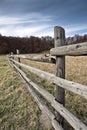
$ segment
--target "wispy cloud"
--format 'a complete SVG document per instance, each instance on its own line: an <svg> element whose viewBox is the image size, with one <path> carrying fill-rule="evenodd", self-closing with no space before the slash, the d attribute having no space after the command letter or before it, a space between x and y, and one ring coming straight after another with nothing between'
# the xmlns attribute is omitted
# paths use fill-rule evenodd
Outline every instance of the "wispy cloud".
<svg viewBox="0 0 87 130"><path fill-rule="evenodd" d="M32 36L40 36L38 37L45 36L50 36L54 37L54 26L50 24L45 23L45 24L36 25L35 23L35 25L31 25L27 24L27 26L23 26L19 24L20 25L15 26L17 25L9 25L4 27L3 25L0 29L0 33L3 35L10 36L19 36L21 37L34 35ZM87 25L85 24L81 24L83 25L70 25L63 28L65 28L66 36L66 37L76 35L74 34L79 34L83 35L83 34L87 33ZM18 22L17 23L18 25Z"/></svg>
<svg viewBox="0 0 87 130"><path fill-rule="evenodd" d="M74 0L73 1L69 0L63 1L65 0L55 0L55 3L54 0L46 0L46 2L45 2L42 0L1 0L0 3L0 32L2 35L13 36L29 36L33 35L38 36L44 36L49 35L53 37L54 33L53 31L54 26L58 26L57 25L64 27L66 32L66 36L69 36L74 35L77 33L87 33L87 11L87 1L85 0L84 1Z"/></svg>
<svg viewBox="0 0 87 130"><path fill-rule="evenodd" d="M23 16L18 17L2 16L0 18L0 24L1 30L0 28L0 33L3 35L10 36L8 35L15 36L22 36L20 37L24 36L28 36L35 35L39 36L41 32L41 35L43 31L46 30L51 26L50 23L52 21L52 17L45 15L39 14L41 13L37 13L31 12L33 13L27 14L26 15L22 17Z"/></svg>
<svg viewBox="0 0 87 130"><path fill-rule="evenodd" d="M49 16L44 16L39 13L32 13L28 14L24 16L16 17L14 17L10 16L12 17L8 16L0 16L0 25L11 25L14 24L12 25L17 24L26 23L24 24L28 23L32 23L43 22L47 22L52 21L52 18Z"/></svg>
<svg viewBox="0 0 87 130"><path fill-rule="evenodd" d="M26 27L25 29L24 27L19 27L19 28L16 28L15 33L21 36L30 36L33 35L33 36L41 36L41 35L37 35L40 34L40 32L42 32L48 28L49 28L49 25L43 25L43 26L42 25L36 26L35 27ZM43 35L42 36L43 36Z"/></svg>
<svg viewBox="0 0 87 130"><path fill-rule="evenodd" d="M20 36L21 37L34 35L32 36L43 36L43 31L50 27L49 25L42 25L44 26L40 25L39 26L29 27L30 26L25 27L21 26L16 27L12 26L9 27L9 26L5 28L1 28L1 30L0 30L2 35L11 36Z"/></svg>
<svg viewBox="0 0 87 130"><path fill-rule="evenodd" d="M87 24L72 24L74 25L69 25L65 27L66 31L66 35L69 36L70 34L74 35L78 33L78 35L80 31L87 30ZM86 32L87 34L87 31L83 32L85 33Z"/></svg>

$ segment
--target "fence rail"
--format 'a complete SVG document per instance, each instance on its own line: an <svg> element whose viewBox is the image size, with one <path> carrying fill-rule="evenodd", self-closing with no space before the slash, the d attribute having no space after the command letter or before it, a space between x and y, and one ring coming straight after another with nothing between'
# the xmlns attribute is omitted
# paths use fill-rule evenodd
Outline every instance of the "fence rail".
<svg viewBox="0 0 87 130"><path fill-rule="evenodd" d="M66 80L67 79L63 79L59 77L58 77L53 74L46 72L43 71L32 67L24 64L22 63L20 63L16 61L11 59L11 61L20 66L35 74L40 77L46 80L50 81L50 82L60 86L61 87L75 93L80 95L81 96L82 96L87 99L87 86L83 85L81 85L81 84Z"/></svg>
<svg viewBox="0 0 87 130"><path fill-rule="evenodd" d="M55 115L51 112L45 104L43 104L41 100L34 91L35 90L31 90L33 89L28 85L34 86L32 87L37 90L44 98L45 96L49 98L46 99L50 101L50 97L51 99L55 97L52 97L52 95L43 89L40 87L42 86L40 86L32 81L32 80L27 77L26 74L15 65L11 62L11 65L16 68L16 69L19 73L23 81L26 85L27 88L31 94L34 98L34 99L37 103L42 111L46 112L49 117L50 118L55 129L56 130L63 130L63 129L58 123L55 119Z"/></svg>
<svg viewBox="0 0 87 130"><path fill-rule="evenodd" d="M42 111L45 111L51 120L53 126L55 130L64 130L63 125L62 125L64 121L63 118L76 130L87 130L87 126L82 122L75 116L64 107L65 104L64 99L65 93L63 96L65 89L70 91L83 97L86 99L87 99L87 86L85 85L81 85L81 84L66 80L67 79L63 79L65 76L64 71L65 57L63 56L68 55L75 55L73 56L80 55L87 55L87 43L82 43L75 45L66 46L62 46L60 47L61 44L64 45L64 29L60 27L55 27L55 48L51 49L51 54L57 56L55 57L57 58L53 57L53 60L56 61L56 75L46 72L43 71L27 65L20 63L20 58L23 58L31 60L39 61L44 62L43 58L40 57L42 56L34 56L24 57L18 54L19 55L11 55L9 58L10 61L12 65L19 73L31 94L32 95ZM30 79L26 76L26 75L22 70L22 68L24 68L42 78L49 81L54 84L56 85L56 93L55 97L48 92L39 85L35 83ZM43 96L51 105L55 110L57 112L59 112L55 115L46 105L43 104L41 100L38 96L34 91L35 90ZM55 63L50 59L52 58L51 55L49 59L47 56L47 60L44 61L47 62L52 61L49 63ZM14 58L14 57L19 59L18 60L17 62ZM62 65L62 69L61 70L60 65ZM62 120L62 123L60 123L60 120ZM62 99L62 100L60 99L61 97ZM62 71L63 73L60 72ZM57 95L59 94L60 96ZM18 67L19 65L19 69ZM33 90L32 88L33 86Z"/></svg>
<svg viewBox="0 0 87 130"><path fill-rule="evenodd" d="M80 43L72 45L68 45L60 47L52 48L50 51L51 55L58 56L59 56L63 55L61 56L65 55L74 56L78 56L87 55L87 42L83 42L85 43Z"/></svg>
<svg viewBox="0 0 87 130"><path fill-rule="evenodd" d="M29 60L34 61L42 62L51 63L55 64L56 59L55 56L51 56L50 54L46 55L45 53L44 55L40 54L42 55L38 54L39 55L35 54L25 55L21 55L17 54L19 55L14 55L15 58L20 58Z"/></svg>

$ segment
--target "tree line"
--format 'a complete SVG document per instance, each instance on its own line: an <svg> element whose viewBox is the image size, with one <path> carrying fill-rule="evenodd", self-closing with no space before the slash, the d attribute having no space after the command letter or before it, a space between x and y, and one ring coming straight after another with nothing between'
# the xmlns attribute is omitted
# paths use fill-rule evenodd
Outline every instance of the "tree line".
<svg viewBox="0 0 87 130"><path fill-rule="evenodd" d="M42 52L42 51L51 49L53 46L53 40L49 38L45 37L40 38L32 36L30 37L26 37L22 38L18 37L8 37L0 35L0 54L10 54L8 53L13 52L15 54L17 49L21 51L19 52L23 54L26 53L35 53Z"/></svg>
<svg viewBox="0 0 87 130"><path fill-rule="evenodd" d="M66 44L74 44L83 42L87 42L87 34L84 34L83 36L76 34L74 34L76 35L72 37L68 37L66 40Z"/></svg>
<svg viewBox="0 0 87 130"><path fill-rule="evenodd" d="M0 33L0 54L8 54L12 52L15 54L16 54L16 51L17 49L20 50L21 55L22 54L33 53L37 53L41 52L45 50L49 50L54 47L54 39L51 37L50 36L42 37L41 38L33 36L20 38L21 37L12 37L2 36ZM69 44L74 44L78 43L85 42L87 41L87 34L86 34L82 36L81 36L77 34L75 36L66 38L66 42L67 46Z"/></svg>

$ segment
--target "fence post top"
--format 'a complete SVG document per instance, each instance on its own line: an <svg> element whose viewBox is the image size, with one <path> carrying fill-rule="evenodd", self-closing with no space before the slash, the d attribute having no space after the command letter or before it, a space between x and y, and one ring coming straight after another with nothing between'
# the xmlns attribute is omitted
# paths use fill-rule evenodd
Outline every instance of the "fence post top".
<svg viewBox="0 0 87 130"><path fill-rule="evenodd" d="M65 45L65 32L64 28L63 28L59 26L55 26L54 29L54 46L56 47L60 46Z"/></svg>
<svg viewBox="0 0 87 130"><path fill-rule="evenodd" d="M65 32L65 29L63 27L59 26L54 26L54 31L56 29L60 30L64 30Z"/></svg>
<svg viewBox="0 0 87 130"><path fill-rule="evenodd" d="M18 49L16 50L17 54L20 54L20 51Z"/></svg>

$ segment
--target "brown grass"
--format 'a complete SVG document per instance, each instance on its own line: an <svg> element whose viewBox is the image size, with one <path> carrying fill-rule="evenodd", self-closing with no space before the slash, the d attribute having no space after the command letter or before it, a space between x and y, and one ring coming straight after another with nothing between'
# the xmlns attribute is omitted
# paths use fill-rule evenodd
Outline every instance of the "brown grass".
<svg viewBox="0 0 87 130"><path fill-rule="evenodd" d="M7 56L0 56L0 130L43 130L43 129L40 124L40 115L41 111L39 109L37 105L34 101L30 94L25 87L20 79L20 78L13 68L10 66L8 61L6 57Z"/></svg>
<svg viewBox="0 0 87 130"><path fill-rule="evenodd" d="M37 105L33 100L33 99L25 88L25 87L16 73L10 66L5 56L1 56L0 59L0 130L41 130L44 128L41 128L39 120L40 115L40 111ZM66 57L66 79L77 82L82 84L87 85L87 57L85 56L81 57ZM80 119L85 123L87 124L87 101L81 97L70 92L66 91L66 107ZM28 65L38 68L42 70L47 71L51 73L55 73L55 65L47 63L43 63L25 60L22 60L20 61ZM27 71L24 72L28 73L26 74L35 80L51 93L54 94L54 87L51 83L47 82L44 80L39 78L31 73L30 73Z"/></svg>
<svg viewBox="0 0 87 130"><path fill-rule="evenodd" d="M67 56L66 59L66 79L85 85L87 85L87 57L85 56L75 57ZM66 91L66 107L80 119L85 123L87 124L87 101L81 97L77 95L70 92ZM33 62L35 61L22 60L22 62L27 64L33 67L35 67L45 71L47 71L51 73L55 73L55 65L47 63ZM37 82L38 82L46 88L44 89L46 89L53 94L54 94L54 86L47 82L46 82L42 79L40 79L34 75L28 72L27 72L29 76L33 77L32 78L37 80Z"/></svg>

